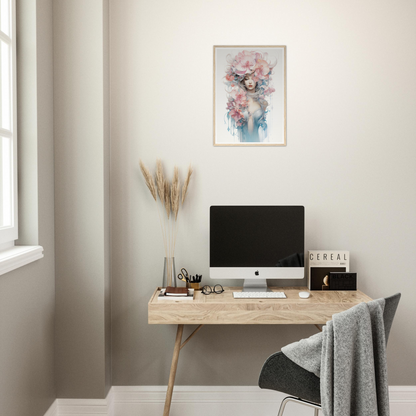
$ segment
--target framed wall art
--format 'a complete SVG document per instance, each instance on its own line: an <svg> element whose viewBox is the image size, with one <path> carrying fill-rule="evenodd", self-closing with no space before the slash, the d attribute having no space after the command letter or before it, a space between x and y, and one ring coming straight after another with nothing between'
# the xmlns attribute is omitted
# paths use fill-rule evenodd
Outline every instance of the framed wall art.
<svg viewBox="0 0 416 416"><path fill-rule="evenodd" d="M286 46L214 46L214 146L286 146Z"/></svg>

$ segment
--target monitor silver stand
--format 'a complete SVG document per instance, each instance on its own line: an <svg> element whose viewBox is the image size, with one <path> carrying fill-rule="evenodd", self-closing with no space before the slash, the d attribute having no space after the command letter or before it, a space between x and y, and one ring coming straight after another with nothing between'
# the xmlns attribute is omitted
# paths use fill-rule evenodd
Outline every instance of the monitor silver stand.
<svg viewBox="0 0 416 416"><path fill-rule="evenodd" d="M270 291L267 286L267 280L265 279L244 279L243 290L241 291L246 292L266 292Z"/></svg>

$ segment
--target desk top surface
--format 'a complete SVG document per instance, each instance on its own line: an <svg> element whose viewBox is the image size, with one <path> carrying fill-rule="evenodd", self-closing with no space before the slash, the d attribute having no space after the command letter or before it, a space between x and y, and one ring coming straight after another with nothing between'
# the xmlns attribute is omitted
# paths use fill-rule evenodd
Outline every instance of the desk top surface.
<svg viewBox="0 0 416 416"><path fill-rule="evenodd" d="M348 309L362 302L373 300L361 291L310 291L305 287L286 287L282 288L272 287L272 291L282 291L286 293L287 299L234 299L232 291L241 291L242 287L224 287L224 293L218 294L203 295L200 291L195 291L194 301L174 300L161 301L156 298L161 288L155 290L148 304L148 324L296 324L323 324L332 319L332 315ZM312 295L307 299L302 299L298 296L300 291L309 291Z"/></svg>

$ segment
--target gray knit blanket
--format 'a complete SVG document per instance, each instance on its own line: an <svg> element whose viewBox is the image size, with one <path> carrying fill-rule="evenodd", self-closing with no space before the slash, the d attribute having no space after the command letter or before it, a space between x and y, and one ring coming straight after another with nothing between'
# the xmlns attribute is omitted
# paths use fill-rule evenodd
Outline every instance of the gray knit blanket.
<svg viewBox="0 0 416 416"><path fill-rule="evenodd" d="M332 320L327 323L322 332L297 342L288 345L282 348L282 352L292 361L321 378L320 387L322 410L325 416L389 416L389 402L386 357L386 347L383 316L385 300L380 299L366 303L362 303L343 312L333 315Z"/></svg>

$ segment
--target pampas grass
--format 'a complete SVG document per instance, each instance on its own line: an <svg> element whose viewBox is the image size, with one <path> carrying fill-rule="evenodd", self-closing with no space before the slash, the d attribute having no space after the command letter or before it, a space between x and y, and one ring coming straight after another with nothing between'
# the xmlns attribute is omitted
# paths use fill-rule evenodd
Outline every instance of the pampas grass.
<svg viewBox="0 0 416 416"><path fill-rule="evenodd" d="M182 205L184 202L186 197L189 184L191 176L193 172L193 170L191 165L189 165L187 176L184 183L182 190Z"/></svg>
<svg viewBox="0 0 416 416"><path fill-rule="evenodd" d="M175 165L172 182L171 184L165 176L162 161L157 158L156 165L155 179L140 159L140 168L148 188L152 196L156 203L162 231L165 253L165 255L168 259L168 285L172 285L172 279L176 278L172 274L172 266L171 262L174 255L176 243L178 227L177 228L180 206L184 203L188 190L189 185L193 170L190 164L182 189L182 196L180 191L181 189L179 174L179 169ZM156 196L159 196L159 204Z"/></svg>
<svg viewBox="0 0 416 416"><path fill-rule="evenodd" d="M169 182L166 180L164 180L164 200L161 202L164 204L167 216L168 220L169 219L171 210L170 199L170 189Z"/></svg>
<svg viewBox="0 0 416 416"><path fill-rule="evenodd" d="M156 201L156 189L153 177L150 172L144 165L142 161L140 159L140 168L144 177L146 184L150 191L155 201Z"/></svg>
<svg viewBox="0 0 416 416"><path fill-rule="evenodd" d="M164 201L164 175L162 163L160 159L157 159L156 164L156 184L159 197L161 201Z"/></svg>
<svg viewBox="0 0 416 416"><path fill-rule="evenodd" d="M179 208L180 189L179 178L179 170L175 165L174 172L174 176L172 181L171 190L171 203L172 213L175 217L175 221L177 220Z"/></svg>

